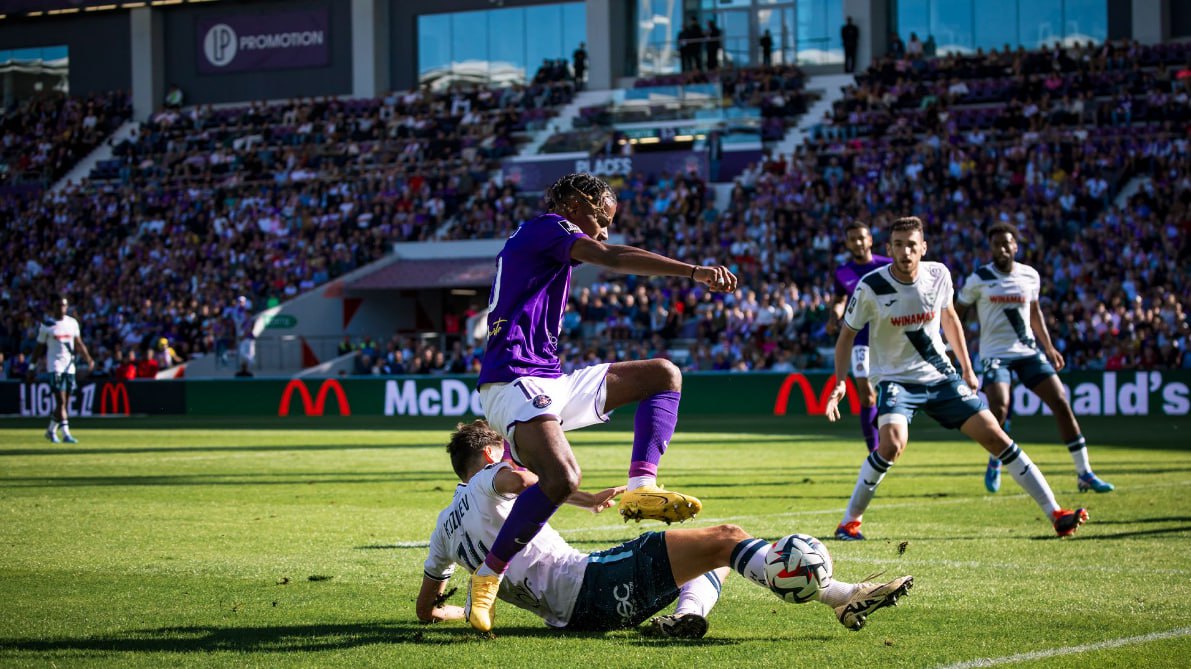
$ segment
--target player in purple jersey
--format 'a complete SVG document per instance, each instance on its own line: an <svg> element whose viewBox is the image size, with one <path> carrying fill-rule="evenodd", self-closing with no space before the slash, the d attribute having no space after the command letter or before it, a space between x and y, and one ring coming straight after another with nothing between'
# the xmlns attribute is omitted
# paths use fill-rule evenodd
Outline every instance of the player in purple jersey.
<svg viewBox="0 0 1191 669"><path fill-rule="evenodd" d="M487 420L508 442L513 459L537 475L538 482L520 494L491 547L476 547L487 556L472 578L467 620L479 631L491 630L495 598L508 562L536 535L561 504L580 487L581 471L563 432L607 421L610 410L638 401L628 485L618 509L627 520L649 518L669 522L687 520L702 508L695 498L659 488L656 481L657 466L675 431L682 378L678 367L663 359L602 364L563 375L557 349L573 266L584 262L627 274L687 277L716 291L734 292L738 279L724 266L695 266L633 247L605 244L617 207L616 196L606 182L589 174L570 174L559 179L547 192L548 212L523 223L509 238L499 255L489 303L488 340L478 382L480 397Z"/></svg>
<svg viewBox="0 0 1191 669"><path fill-rule="evenodd" d="M868 224L854 220L845 227L845 246L853 258L835 270L835 296L826 330L828 334L834 336L839 332L839 324L844 312L845 305L864 275L891 262L890 258L872 253L872 236ZM861 408L860 420L862 432L869 452L873 452L878 447L879 435L876 425L877 410L875 392L869 380L869 363L868 328L864 327L857 335L851 351L851 371L859 397Z"/></svg>

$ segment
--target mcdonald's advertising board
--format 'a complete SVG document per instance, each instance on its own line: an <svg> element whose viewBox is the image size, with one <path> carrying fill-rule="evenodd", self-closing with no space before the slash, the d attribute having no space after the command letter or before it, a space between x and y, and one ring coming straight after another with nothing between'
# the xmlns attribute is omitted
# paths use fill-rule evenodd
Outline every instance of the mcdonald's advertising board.
<svg viewBox="0 0 1191 669"><path fill-rule="evenodd" d="M123 382L100 380L84 383L72 397L70 411L73 416L159 414L203 416L273 416L283 420L290 416L335 417L368 416L465 418L483 416L474 376L407 377L345 377L326 379L261 379L142 381ZM741 415L823 415L835 377L813 373L691 373L684 375L682 414ZM1187 416L1191 411L1191 370L1112 372L1075 372L1061 375L1073 410L1079 416ZM48 416L54 404L48 383L0 382L0 415ZM1050 411L1026 388L1014 385L1014 415L1046 415ZM850 378L841 411L846 414L859 415L859 397Z"/></svg>

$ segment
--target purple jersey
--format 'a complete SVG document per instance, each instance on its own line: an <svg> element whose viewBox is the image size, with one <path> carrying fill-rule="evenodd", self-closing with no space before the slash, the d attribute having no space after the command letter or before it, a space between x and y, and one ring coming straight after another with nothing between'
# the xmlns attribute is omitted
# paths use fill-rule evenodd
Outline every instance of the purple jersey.
<svg viewBox="0 0 1191 669"><path fill-rule="evenodd" d="M571 259L571 249L576 240L587 236L576 226L559 215L543 214L522 224L507 241L497 259L497 272L492 286L487 320L488 339L477 384L510 382L521 376L555 378L562 375L557 349L563 314L568 298L572 267L580 263Z"/></svg>
<svg viewBox="0 0 1191 669"><path fill-rule="evenodd" d="M850 297L863 276L892 262L891 258L873 254L870 263L861 263L851 260L837 268L834 273L836 294ZM868 346L868 329L867 325L858 332L854 342L854 346Z"/></svg>

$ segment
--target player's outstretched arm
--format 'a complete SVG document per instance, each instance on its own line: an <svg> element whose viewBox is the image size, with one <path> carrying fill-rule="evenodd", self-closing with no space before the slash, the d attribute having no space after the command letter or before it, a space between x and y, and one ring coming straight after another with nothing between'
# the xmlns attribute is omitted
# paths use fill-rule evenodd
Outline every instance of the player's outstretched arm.
<svg viewBox="0 0 1191 669"><path fill-rule="evenodd" d="M834 422L840 419L839 403L843 400L846 393L846 383L851 352L857 332L845 323L841 326L835 349L834 360L834 370L836 381L826 405L825 414L829 421Z"/></svg>
<svg viewBox="0 0 1191 669"><path fill-rule="evenodd" d="M599 513L615 505L615 498L626 491L626 486L611 487L595 493L590 493L580 490L575 492L567 499L566 503L590 510L593 513Z"/></svg>
<svg viewBox="0 0 1191 669"><path fill-rule="evenodd" d="M621 273L654 276L688 277L718 292L733 292L737 286L737 277L724 266L696 266L631 246L607 244L587 237L576 240L571 249L572 259L606 268Z"/></svg>
<svg viewBox="0 0 1191 669"><path fill-rule="evenodd" d="M448 605L443 602L445 589L450 581L437 581L424 575L422 585L416 601L416 614L419 621L426 624L461 619L465 616L462 606Z"/></svg>

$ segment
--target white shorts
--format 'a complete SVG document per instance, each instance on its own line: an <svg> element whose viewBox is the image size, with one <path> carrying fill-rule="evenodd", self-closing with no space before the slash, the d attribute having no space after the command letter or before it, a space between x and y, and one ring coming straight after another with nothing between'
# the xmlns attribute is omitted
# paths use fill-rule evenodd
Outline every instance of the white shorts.
<svg viewBox="0 0 1191 669"><path fill-rule="evenodd" d="M486 383L479 390L480 400L487 420L492 428L501 434L509 444L514 460L521 462L516 450L515 433L516 424L544 415L557 417L564 431L573 430L608 421L609 417L604 412L607 394L606 377L610 362L577 370L570 374L555 378L521 377L511 383Z"/></svg>
<svg viewBox="0 0 1191 669"><path fill-rule="evenodd" d="M255 357L255 338L245 338L240 341L238 349L239 359L243 362L247 363L250 368L253 366Z"/></svg>
<svg viewBox="0 0 1191 669"><path fill-rule="evenodd" d="M868 378L870 369L869 364L869 346L862 345L852 347L851 354L851 375L855 378Z"/></svg>

